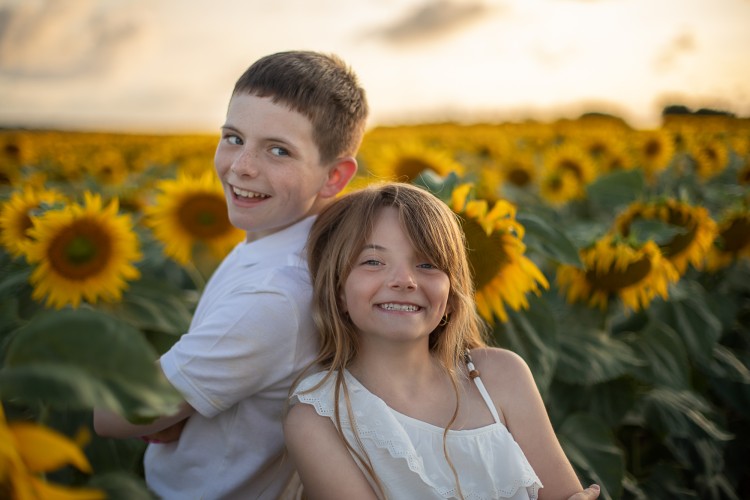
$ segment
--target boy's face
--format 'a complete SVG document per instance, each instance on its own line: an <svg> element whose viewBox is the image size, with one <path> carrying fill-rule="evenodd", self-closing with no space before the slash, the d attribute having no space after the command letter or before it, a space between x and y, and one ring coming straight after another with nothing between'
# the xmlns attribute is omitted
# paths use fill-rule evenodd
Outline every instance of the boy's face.
<svg viewBox="0 0 750 500"><path fill-rule="evenodd" d="M313 129L309 118L281 104L274 104L270 98L244 94L233 95L229 105L226 122L222 128L222 136L215 154L215 168L224 188L230 221L235 226L247 232L249 241L277 232L320 210L327 199L334 196L347 182L356 169L356 161L350 174L341 160L329 165L321 165L318 148L313 139Z"/></svg>

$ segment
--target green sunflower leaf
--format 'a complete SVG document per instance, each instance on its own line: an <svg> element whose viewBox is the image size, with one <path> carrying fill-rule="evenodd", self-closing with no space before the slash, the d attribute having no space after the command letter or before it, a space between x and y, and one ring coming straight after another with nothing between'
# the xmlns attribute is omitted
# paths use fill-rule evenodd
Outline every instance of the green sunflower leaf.
<svg viewBox="0 0 750 500"><path fill-rule="evenodd" d="M604 500L622 498L622 483L625 472L625 462L622 450L618 446L610 428L603 422L597 418L587 414L577 413L569 416L556 431L558 438L563 449L585 486L594 482L600 485L601 491L599 498Z"/></svg>
<svg viewBox="0 0 750 500"><path fill-rule="evenodd" d="M639 198L644 190L645 182L641 170L637 169L635 170L619 171L604 175L598 178L587 186L587 197L594 204L605 209L612 210L620 206L625 205Z"/></svg>
<svg viewBox="0 0 750 500"><path fill-rule="evenodd" d="M629 372L633 367L642 365L644 362L633 348L626 343L610 335L606 332L598 329L575 326L566 323L568 327L562 326L558 338L560 346L557 370L554 376L567 383L582 385L596 384L617 378Z"/></svg>
<svg viewBox="0 0 750 500"><path fill-rule="evenodd" d="M697 393L691 390L678 390L662 387L657 387L648 392L641 400L639 406L642 413L646 419L646 426L651 428L657 432L684 439L693 440L708 438L712 440L725 441L730 440L734 437L715 421L714 410L707 400Z"/></svg>
<svg viewBox="0 0 750 500"><path fill-rule="evenodd" d="M140 331L120 320L98 311L87 309L72 310L66 309L37 315L27 324L16 331L8 348L4 366L0 373L0 398L25 402L42 401L54 407L84 409L98 407L113 410L133 420L143 421L173 411L181 398L166 380L156 365L157 354Z"/></svg>
<svg viewBox="0 0 750 500"><path fill-rule="evenodd" d="M517 213L516 220L523 225L525 229L524 242L530 250L536 251L558 263L572 265L578 267L582 267L578 249L567 235L540 217L529 213Z"/></svg>
<svg viewBox="0 0 750 500"><path fill-rule="evenodd" d="M624 334L621 338L644 360L646 364L634 366L631 371L638 379L649 383L653 385L670 387L676 389L687 389L690 384L690 368L687 350L680 336L670 326L658 321L650 321L644 330L634 333Z"/></svg>

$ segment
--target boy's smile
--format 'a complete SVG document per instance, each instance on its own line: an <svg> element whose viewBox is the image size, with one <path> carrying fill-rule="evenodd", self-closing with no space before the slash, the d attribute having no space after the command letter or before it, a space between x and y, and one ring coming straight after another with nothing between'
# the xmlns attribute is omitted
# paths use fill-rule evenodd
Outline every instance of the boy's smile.
<svg viewBox="0 0 750 500"><path fill-rule="evenodd" d="M320 165L318 146L314 140L312 124L307 117L269 98L246 94L236 94L231 99L221 137L215 156L215 168L224 188L228 209L229 218L233 225L247 232L249 241L277 232L318 211L328 196L326 188L335 167Z"/></svg>
<svg viewBox="0 0 750 500"><path fill-rule="evenodd" d="M259 201L268 198L269 196L264 194L245 190L239 188L235 186L232 186L232 191L238 200L238 201L243 200L252 200L254 199Z"/></svg>

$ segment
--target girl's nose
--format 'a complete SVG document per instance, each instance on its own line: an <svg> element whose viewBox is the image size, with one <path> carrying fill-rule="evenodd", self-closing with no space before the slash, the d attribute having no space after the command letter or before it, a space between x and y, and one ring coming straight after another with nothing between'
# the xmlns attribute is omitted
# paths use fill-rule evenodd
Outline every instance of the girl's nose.
<svg viewBox="0 0 750 500"><path fill-rule="evenodd" d="M392 275L390 281L389 286L396 289L403 289L412 290L417 288L417 285L411 272L405 269L401 268L402 269L395 269Z"/></svg>

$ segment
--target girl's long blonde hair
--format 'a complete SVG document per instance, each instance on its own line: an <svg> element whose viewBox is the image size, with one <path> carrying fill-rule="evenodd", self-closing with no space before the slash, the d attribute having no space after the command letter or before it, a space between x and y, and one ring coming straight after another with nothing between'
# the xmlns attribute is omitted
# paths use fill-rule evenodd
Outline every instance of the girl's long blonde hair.
<svg viewBox="0 0 750 500"><path fill-rule="evenodd" d="M400 222L416 252L447 274L451 283L447 310L451 312L429 336L429 349L449 375L456 394L456 407L452 418L445 429L443 443L448 462L458 483L456 472L447 454L446 436L458 413L458 373L467 350L486 346L484 324L476 312L473 282L466 251L466 240L456 214L442 201L424 189L404 183L387 183L370 186L342 197L324 209L313 224L308 240L307 253L313 288L313 318L319 334L319 353L313 365L321 366L328 371L316 389L335 373L335 419L339 433L348 448L361 462L383 493L382 487L359 439L343 373L357 356L359 346L357 329L342 308L342 296L345 283L357 257L370 235L378 215L383 208L392 207L398 211ZM359 451L343 436L338 408L341 393L344 394L348 416L355 432Z"/></svg>

